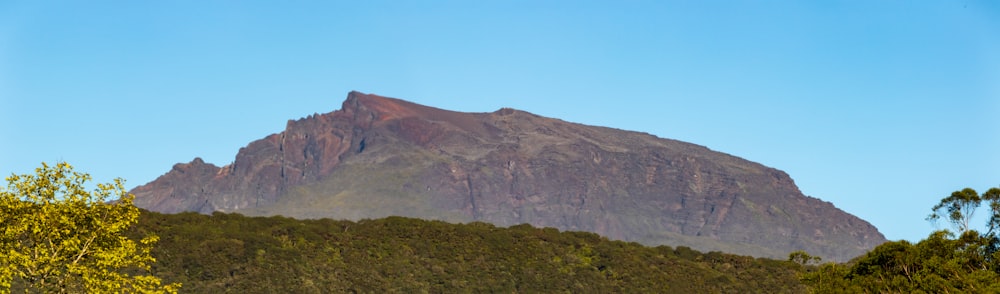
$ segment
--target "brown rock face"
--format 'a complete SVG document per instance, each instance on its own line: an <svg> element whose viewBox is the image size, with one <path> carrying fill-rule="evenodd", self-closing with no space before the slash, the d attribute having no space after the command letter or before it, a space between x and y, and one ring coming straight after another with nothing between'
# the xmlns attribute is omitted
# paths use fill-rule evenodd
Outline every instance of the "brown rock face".
<svg viewBox="0 0 1000 294"><path fill-rule="evenodd" d="M396 215L457 221L483 221L505 226L523 223L569 230L591 231L611 238L653 244L686 245L703 250L717 250L777 258L794 250L805 250L837 261L852 258L887 240L868 223L825 202L803 195L785 172L696 145L635 132L576 124L506 108L492 113L460 113L433 108L391 98L352 92L338 111L289 122L284 132L250 143L239 151L234 163L220 168L200 161L175 165L173 170L154 181L133 190L136 206L167 213L186 211L237 211L247 214L360 219Z"/></svg>

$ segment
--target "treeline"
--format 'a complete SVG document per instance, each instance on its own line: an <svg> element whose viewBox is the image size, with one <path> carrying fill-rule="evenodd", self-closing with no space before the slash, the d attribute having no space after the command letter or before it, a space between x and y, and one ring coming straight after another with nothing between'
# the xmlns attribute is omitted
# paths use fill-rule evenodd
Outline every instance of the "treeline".
<svg viewBox="0 0 1000 294"><path fill-rule="evenodd" d="M918 242L890 241L844 264L824 263L802 251L791 254L788 261L748 257L716 252L702 253L686 247L648 247L635 243L611 241L592 233L563 232L550 228L535 228L525 224L502 229L486 223L457 224L400 217L361 221L299 220L281 217L247 217L236 214L217 213L210 215L187 213L168 215L145 211L131 231L135 236L154 234L161 238L152 253L157 260L151 271L166 283L182 283L184 293L252 292L323 293L444 292L567 293L806 293L1000 293L1000 188L994 188L981 195L971 189L959 190L936 205L929 219L946 219L962 234L939 231ZM988 203L990 216L985 234L971 229L970 223L976 208L983 202Z"/></svg>
<svg viewBox="0 0 1000 294"><path fill-rule="evenodd" d="M520 225L502 229L486 223L457 224L400 217L358 221L298 220L281 217L247 217L237 214L216 213L212 215L185 213L169 215L138 210L119 179L90 192L84 190L90 175L74 172L66 162L51 166L44 164L32 175L11 175L6 188L0 187L0 292L53 293L173 293L179 290L188 293L440 293L445 292L570 293L1000 293L1000 187L979 194L971 188L956 191L933 207L929 220L948 220L959 234L941 230L914 244L906 241L887 242L845 264L825 263L803 251L791 253L787 261L748 257L716 252L702 253L686 247L646 247L636 243L611 241L592 233L570 232ZM984 234L971 228L975 210L986 202L989 212Z"/></svg>
<svg viewBox="0 0 1000 294"><path fill-rule="evenodd" d="M809 272L803 275L803 281L818 293L1000 293L1000 204L1000 188L991 188L980 195L970 187L953 193L934 206L928 220L947 220L959 234L945 230L932 233L929 237L914 244L904 240L882 244L866 254L844 264L829 263L818 267L809 267ZM973 230L971 222L976 211L983 203L987 203L988 215L985 234Z"/></svg>
<svg viewBox="0 0 1000 294"><path fill-rule="evenodd" d="M185 293L345 293L424 292L585 293L801 293L808 289L798 281L804 267L796 263L713 252L703 253L685 247L646 247L636 243L610 241L593 233L561 232L551 228L536 228L526 225L500 228L484 223L457 224L398 217L363 221L299 220L281 217L247 217L236 214L216 213L210 216L191 213L167 215L145 211L132 231L135 235L156 234L161 238L152 253L157 260L151 272L167 283L180 282Z"/></svg>
<svg viewBox="0 0 1000 294"><path fill-rule="evenodd" d="M938 231L916 244L905 241L889 242L879 246L867 254L844 264L829 263L812 269L803 276L803 281L814 289L816 293L1000 293L1000 276L996 258L988 250L989 241L971 231L958 238L945 231Z"/></svg>

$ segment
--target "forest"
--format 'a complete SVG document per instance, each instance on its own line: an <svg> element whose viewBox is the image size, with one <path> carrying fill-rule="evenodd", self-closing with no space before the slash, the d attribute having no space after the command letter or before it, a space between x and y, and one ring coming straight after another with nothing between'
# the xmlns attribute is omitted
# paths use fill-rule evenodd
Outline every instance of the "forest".
<svg viewBox="0 0 1000 294"><path fill-rule="evenodd" d="M185 293L258 292L330 293L416 292L595 293L637 292L662 293L798 293L807 290L797 279L804 267L796 263L711 252L703 253L684 247L646 247L636 243L611 241L592 233L566 232L523 225L501 228L485 223L458 224L399 217L360 221L300 220L281 217L247 217L236 214L216 213L210 216L193 213L169 214L144 212L138 224L131 233L137 236L153 232L161 238L152 254L157 260L151 272L169 283L180 282Z"/></svg>
<svg viewBox="0 0 1000 294"><path fill-rule="evenodd" d="M905 240L884 243L866 254L843 264L827 263L810 269L802 275L802 280L816 293L1000 293L1000 222L1000 188L992 188L981 194L970 188L954 192L932 208L932 212L927 219L931 221L943 220L949 223L957 234L949 230L935 231L925 239L914 244ZM985 203L988 208L986 230L983 234L974 230L973 217L980 206Z"/></svg>
<svg viewBox="0 0 1000 294"><path fill-rule="evenodd" d="M157 261L151 272L169 283L181 283L185 293L256 292L337 293L410 292L602 293L1000 293L1000 267L996 236L969 230L959 236L941 230L918 242L898 241L886 243L846 263L826 263L803 252L792 253L787 261L711 252L703 253L686 247L652 246L609 240L592 233L566 232L523 225L503 228L484 223L457 224L400 217L358 221L300 220L281 217L247 217L236 214L164 214L144 211L132 234L156 233L161 239L152 252Z"/></svg>

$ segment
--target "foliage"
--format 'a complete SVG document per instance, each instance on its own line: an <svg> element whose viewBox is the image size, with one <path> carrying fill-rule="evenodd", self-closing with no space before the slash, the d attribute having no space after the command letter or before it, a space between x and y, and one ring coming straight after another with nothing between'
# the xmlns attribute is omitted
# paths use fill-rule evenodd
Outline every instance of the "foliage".
<svg viewBox="0 0 1000 294"><path fill-rule="evenodd" d="M822 260L822 258L818 256L813 256L804 251L798 250L800 251L795 251L789 254L788 262L789 261L802 265L808 265L820 263Z"/></svg>
<svg viewBox="0 0 1000 294"><path fill-rule="evenodd" d="M237 214L216 213L210 216L192 213L164 214L145 212L132 234L157 233L162 239L152 253L158 260L152 271L166 281L185 283L185 291L195 293L250 292L304 293L463 292L564 293L589 292L602 293L802 293L807 289L797 280L802 266L789 262L712 252L702 253L686 247L648 247L635 243L611 241L592 233L567 232L524 225L502 228L479 222L458 224L399 217L357 221L299 220L281 217L247 217Z"/></svg>
<svg viewBox="0 0 1000 294"><path fill-rule="evenodd" d="M961 232L967 232L970 228L970 223L975 211L981 204L982 199L976 191L970 188L966 188L962 190L953 192L950 196L943 199L936 205L932 209L932 214L928 215L928 220L936 221L945 216L949 222Z"/></svg>
<svg viewBox="0 0 1000 294"><path fill-rule="evenodd" d="M68 163L60 163L50 167L44 162L34 175L13 175L7 178L8 187L0 191L0 293L22 288L27 291L84 293L82 292L176 292L179 284L161 285L158 278L141 272L150 270L149 264L155 261L150 252L152 246L157 240L156 235L149 235L136 242L125 236L126 230L138 221L140 211L132 203L133 197L126 192L120 179L108 184L98 184L94 191L86 191L86 183L92 179L88 174L74 172Z"/></svg>
<svg viewBox="0 0 1000 294"><path fill-rule="evenodd" d="M877 247L872 251L845 264L828 263L817 267L810 267L802 279L816 293L875 293L1000 293L1000 256L996 228L1000 220L1000 207L997 203L1000 197L1000 188L993 188L979 196L974 189L967 188L951 194L931 209L935 212L929 218L933 220L945 215L961 233L957 235L945 230L934 232L927 238L915 244L905 241L888 242ZM989 231L983 235L970 228L970 219L975 209L983 200L990 201L991 218L988 223Z"/></svg>
<svg viewBox="0 0 1000 294"><path fill-rule="evenodd" d="M810 285L819 293L832 293L844 291L858 292L909 293L997 293L1000 289L1000 277L995 270L991 269L990 258L985 258L983 248L987 240L972 231L952 240L950 233L941 230L932 234L926 239L914 244L904 241L889 242L879 246L864 256L858 258L848 264L824 264L818 269L804 275L803 281Z"/></svg>
<svg viewBox="0 0 1000 294"><path fill-rule="evenodd" d="M983 201L989 201L990 216L987 225L987 234L995 236L998 232L996 231L1000 230L1000 187L994 187L983 193L979 198Z"/></svg>

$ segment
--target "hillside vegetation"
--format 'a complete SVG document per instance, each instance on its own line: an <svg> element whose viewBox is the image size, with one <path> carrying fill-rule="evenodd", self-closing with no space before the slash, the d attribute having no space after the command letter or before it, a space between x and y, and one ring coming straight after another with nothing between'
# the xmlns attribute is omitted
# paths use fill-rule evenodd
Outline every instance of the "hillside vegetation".
<svg viewBox="0 0 1000 294"><path fill-rule="evenodd" d="M933 207L929 220L944 220L950 223L958 234L946 230L934 232L925 239L914 244L904 240L884 243L866 254L844 264L827 263L817 268L810 268L810 272L803 276L803 281L819 293L1000 293L1000 187L994 187L981 194L970 188L956 191ZM977 208L986 203L989 216L984 234L974 230L971 223Z"/></svg>
<svg viewBox="0 0 1000 294"><path fill-rule="evenodd" d="M797 280L804 267L796 263L713 252L703 253L684 247L646 247L636 243L610 241L593 233L561 232L551 228L535 228L525 224L502 229L486 223L455 224L399 217L360 221L300 220L281 217L247 217L237 214L200 215L196 213L164 214L145 211L133 234L156 233L161 240L153 252L157 262L151 271L166 282L181 282L185 293L257 292L311 293L460 292L548 293L573 292L611 293L632 292L711 293L801 293L807 289Z"/></svg>
<svg viewBox="0 0 1000 294"><path fill-rule="evenodd" d="M448 292L559 293L977 293L1000 293L1000 188L992 188L981 196L969 188L942 200L931 217L949 220L961 234L941 230L918 242L890 241L846 263L825 263L803 251L793 252L787 261L749 257L717 252L702 253L686 247L648 247L634 242L612 241L593 233L571 232L521 225L504 228L481 222L458 224L401 217L357 221L301 220L282 217L248 217L238 214L215 213L211 215L192 213L170 214L144 212L131 234L160 236L160 241L152 253L157 260L151 272L168 283L183 283L183 292L194 293L248 292L325 293L436 293ZM988 202L990 218L986 234L971 230L969 220L981 202Z"/></svg>

